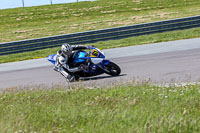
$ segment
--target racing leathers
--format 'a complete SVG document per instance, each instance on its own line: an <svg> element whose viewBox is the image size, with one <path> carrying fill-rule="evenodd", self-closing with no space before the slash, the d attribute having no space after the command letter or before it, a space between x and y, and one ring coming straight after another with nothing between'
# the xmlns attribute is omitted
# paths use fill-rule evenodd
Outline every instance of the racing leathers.
<svg viewBox="0 0 200 133"><path fill-rule="evenodd" d="M70 67L74 65L70 65L69 61L70 61L72 57L74 52L77 50L89 49L91 47L80 45L77 46L72 46L72 52L68 55L65 54L61 51L63 50L59 50L56 55L56 60L55 64L54 69L55 70L59 72L69 81L73 81L75 78L73 73L79 71L83 70L81 69L83 68L79 66L77 67Z"/></svg>

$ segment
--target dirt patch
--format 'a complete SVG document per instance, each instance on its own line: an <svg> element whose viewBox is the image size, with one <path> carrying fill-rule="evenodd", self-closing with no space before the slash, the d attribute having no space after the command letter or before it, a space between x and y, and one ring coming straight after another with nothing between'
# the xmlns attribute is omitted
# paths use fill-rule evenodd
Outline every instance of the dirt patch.
<svg viewBox="0 0 200 133"><path fill-rule="evenodd" d="M108 25L109 26L124 25L128 25L133 24L133 22L125 21L117 21L119 22L114 21L116 22L109 22Z"/></svg>
<svg viewBox="0 0 200 133"><path fill-rule="evenodd" d="M142 2L142 0L133 0L132 2L137 4L141 4Z"/></svg>
<svg viewBox="0 0 200 133"><path fill-rule="evenodd" d="M74 16L79 17L77 16L82 16L84 14L82 13L78 14L71 14Z"/></svg>
<svg viewBox="0 0 200 133"><path fill-rule="evenodd" d="M143 10L140 8L132 8L132 10L137 11Z"/></svg>
<svg viewBox="0 0 200 133"><path fill-rule="evenodd" d="M10 42L10 39L8 39L2 38L1 40L0 38L1 43L8 42Z"/></svg>
<svg viewBox="0 0 200 133"><path fill-rule="evenodd" d="M137 11L146 10L153 9L150 7L146 7L144 8L132 8L132 10ZM160 6L160 8L161 8L161 7Z"/></svg>
<svg viewBox="0 0 200 133"><path fill-rule="evenodd" d="M115 10L111 10L109 11L102 11L100 12L105 14L106 13L113 13L117 11Z"/></svg>
<svg viewBox="0 0 200 133"><path fill-rule="evenodd" d="M63 12L62 15L65 16L68 14L65 12Z"/></svg>
<svg viewBox="0 0 200 133"><path fill-rule="evenodd" d="M148 16L133 16L128 19L130 20L134 20L134 23L140 23L145 22L150 20L150 17Z"/></svg>
<svg viewBox="0 0 200 133"><path fill-rule="evenodd" d="M114 2L115 5L126 5L126 3L122 2Z"/></svg>
<svg viewBox="0 0 200 133"><path fill-rule="evenodd" d="M169 15L178 14L178 12L157 12L157 16L160 18L171 18L171 16Z"/></svg>
<svg viewBox="0 0 200 133"><path fill-rule="evenodd" d="M137 101L136 99L131 99L133 100L129 100L128 103L130 105L134 105L138 102Z"/></svg>
<svg viewBox="0 0 200 133"><path fill-rule="evenodd" d="M75 27L79 26L79 24L74 24L71 26Z"/></svg>
<svg viewBox="0 0 200 133"><path fill-rule="evenodd" d="M103 8L99 6L97 6L95 7L87 8L79 9L79 11L92 11L97 10Z"/></svg>
<svg viewBox="0 0 200 133"><path fill-rule="evenodd" d="M60 34L66 34L68 32L64 31L59 31Z"/></svg>
<svg viewBox="0 0 200 133"><path fill-rule="evenodd" d="M17 30L19 31L15 31L12 33L17 34L30 32L34 31L32 30Z"/></svg>
<svg viewBox="0 0 200 133"><path fill-rule="evenodd" d="M98 9L101 9L103 7L97 6L96 7L92 7L88 9L91 10L96 9L94 10Z"/></svg>
<svg viewBox="0 0 200 133"><path fill-rule="evenodd" d="M45 24L50 24L50 22L45 22Z"/></svg>
<svg viewBox="0 0 200 133"><path fill-rule="evenodd" d="M67 28L69 26L63 25L61 25L60 28Z"/></svg>
<svg viewBox="0 0 200 133"><path fill-rule="evenodd" d="M88 25L100 23L101 22L86 22L88 23L83 23L84 25Z"/></svg>
<svg viewBox="0 0 200 133"><path fill-rule="evenodd" d="M15 19L17 20L15 21L20 21L24 19L20 17Z"/></svg>
<svg viewBox="0 0 200 133"><path fill-rule="evenodd" d="M91 30L95 30L96 28L96 26L89 26L88 29Z"/></svg>
<svg viewBox="0 0 200 133"><path fill-rule="evenodd" d="M16 36L17 39L25 39L27 37L25 36Z"/></svg>
<svg viewBox="0 0 200 133"><path fill-rule="evenodd" d="M149 21L153 18L173 18L174 13L175 14L178 14L178 12L167 12L159 11L154 14L150 15L139 16L135 16L129 17L130 20L134 20L136 24L137 23L148 22Z"/></svg>

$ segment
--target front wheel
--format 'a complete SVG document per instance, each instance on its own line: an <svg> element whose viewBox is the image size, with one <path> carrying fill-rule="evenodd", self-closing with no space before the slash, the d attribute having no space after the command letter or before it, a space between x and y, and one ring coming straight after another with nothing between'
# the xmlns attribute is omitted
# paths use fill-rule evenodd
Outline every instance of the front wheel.
<svg viewBox="0 0 200 133"><path fill-rule="evenodd" d="M105 73L110 75L113 76L118 76L121 72L121 71L120 67L116 64L112 62L109 63L109 64L105 66L106 70L107 70L109 71L105 71Z"/></svg>

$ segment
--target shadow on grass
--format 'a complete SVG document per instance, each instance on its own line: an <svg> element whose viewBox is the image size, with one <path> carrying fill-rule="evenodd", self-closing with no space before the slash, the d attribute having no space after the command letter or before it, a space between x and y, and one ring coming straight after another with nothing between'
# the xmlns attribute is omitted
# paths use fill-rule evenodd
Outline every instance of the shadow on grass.
<svg viewBox="0 0 200 133"><path fill-rule="evenodd" d="M101 79L110 78L117 77L126 76L128 74L120 74L122 75L114 76L105 76L91 77L82 78L79 80L84 81L93 80L97 80Z"/></svg>

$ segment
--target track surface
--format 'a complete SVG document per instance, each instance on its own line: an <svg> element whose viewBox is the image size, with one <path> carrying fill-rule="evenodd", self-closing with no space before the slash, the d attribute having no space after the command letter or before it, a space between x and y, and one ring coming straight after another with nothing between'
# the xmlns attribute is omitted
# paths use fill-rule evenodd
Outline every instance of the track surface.
<svg viewBox="0 0 200 133"><path fill-rule="evenodd" d="M154 83L170 83L174 82L178 83L187 82L198 82L200 79L200 39L195 39L193 42L191 38L190 40L185 40L173 42L168 42L170 48L171 45L186 42L192 42L189 44L187 43L188 48L185 47L183 48L176 46L170 49L165 48L164 50L160 50L159 47L162 48L166 46L157 43L157 49L159 50L152 52L149 48L149 52L142 53L137 50L139 54L129 51L125 51L126 54L113 56L109 55L111 61L115 62L121 67L122 71L121 76L115 77L111 77L107 75L101 75L97 77L83 79L83 82L76 82L71 84L81 85L94 86L111 85L113 84L131 80L149 80ZM52 70L52 65L43 63L44 65L32 67L33 68L17 68L18 66L16 64L16 69L12 68L5 69L5 66L9 66L10 63L0 65L0 90L7 88L18 86L18 88L26 88L26 86L35 85L40 85L50 87L54 85L59 85L68 86L70 85L59 73ZM114 51L118 50L119 53L123 48L119 49L115 49ZM144 46L141 46L143 52L145 50ZM149 46L153 48L150 48L155 50L150 44ZM114 55L113 51L109 51ZM134 50L137 47L133 47ZM131 49L132 47L127 48Z"/></svg>

